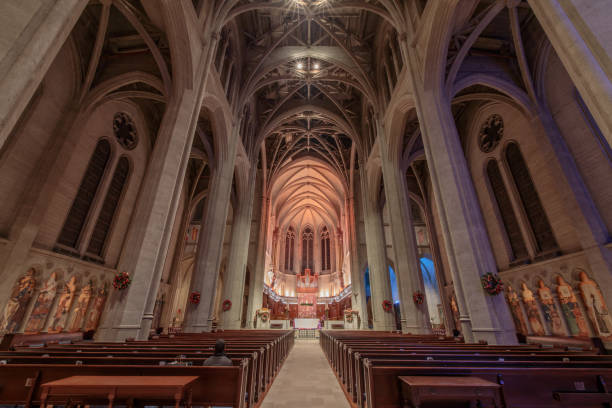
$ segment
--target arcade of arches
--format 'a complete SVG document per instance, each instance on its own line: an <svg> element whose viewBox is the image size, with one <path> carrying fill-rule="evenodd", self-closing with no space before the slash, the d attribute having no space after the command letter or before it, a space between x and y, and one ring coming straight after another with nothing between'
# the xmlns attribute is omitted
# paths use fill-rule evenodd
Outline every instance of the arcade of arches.
<svg viewBox="0 0 612 408"><path fill-rule="evenodd" d="M467 342L514 345L521 336L598 337L612 348L612 241L612 62L611 5L605 0L149 0L4 0L0 6L0 264L0 328L3 333L95 330L96 340L146 339L157 327L167 332L290 327L316 322L329 328L395 330L416 334L461 332ZM485 276L500 277L504 292L488 295L481 280ZM125 271L129 283L114 278Z"/></svg>

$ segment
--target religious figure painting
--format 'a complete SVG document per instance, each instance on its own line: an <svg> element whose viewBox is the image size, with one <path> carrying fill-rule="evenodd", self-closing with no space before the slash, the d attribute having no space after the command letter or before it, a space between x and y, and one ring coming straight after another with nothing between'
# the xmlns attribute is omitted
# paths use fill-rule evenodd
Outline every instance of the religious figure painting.
<svg viewBox="0 0 612 408"><path fill-rule="evenodd" d="M0 326L0 333L12 333L17 330L24 317L27 308L30 302L35 288L36 282L35 277L34 279L35 270L32 268L27 271L25 275L18 280L12 292L1 319Z"/></svg>
<svg viewBox="0 0 612 408"><path fill-rule="evenodd" d="M533 293L527 286L523 281L521 284L521 293L527 314L529 323L531 327L533 334L540 336L545 335L544 327L541 321L540 316L538 309L537 303L533 295Z"/></svg>
<svg viewBox="0 0 612 408"><path fill-rule="evenodd" d="M76 306L71 318L69 326L69 331L74 332L80 331L83 326L85 317L87 312L93 290L92 282L90 281L87 285L82 288L76 301Z"/></svg>
<svg viewBox="0 0 612 408"><path fill-rule="evenodd" d="M55 298L57 290L57 285L56 274L54 271L45 282L41 289L30 317L25 330L26 333L39 333L44 327L46 322Z"/></svg>
<svg viewBox="0 0 612 408"><path fill-rule="evenodd" d="M510 307L511 312L515 325L516 331L524 335L528 335L528 332L523 313L520 306L520 301L517 293L512 286L508 285L505 291L507 300Z"/></svg>
<svg viewBox="0 0 612 408"><path fill-rule="evenodd" d="M85 331L96 330L106 301L107 295L107 291L105 287L98 288L98 290L90 312L85 325Z"/></svg>
<svg viewBox="0 0 612 408"><path fill-rule="evenodd" d="M589 334L586 321L581 311L576 297L572 288L561 276L557 276L557 291L560 304L568 325L568 327L572 336L588 337Z"/></svg>
<svg viewBox="0 0 612 408"><path fill-rule="evenodd" d="M72 276L70 280L65 284L61 295L60 296L54 316L48 332L62 332L66 327L66 325L71 306L74 300L76 288L76 276Z"/></svg>
<svg viewBox="0 0 612 408"><path fill-rule="evenodd" d="M557 336L566 336L566 332L563 326L559 312L553 298L551 290L545 284L543 280L539 280L537 292L538 294L544 315L545 320L552 335Z"/></svg>
<svg viewBox="0 0 612 408"><path fill-rule="evenodd" d="M451 312L453 316L454 323L457 330L461 330L460 320L460 316L457 303L454 295L453 294L450 298L450 304Z"/></svg>
<svg viewBox="0 0 612 408"><path fill-rule="evenodd" d="M581 271L579 275L580 281L579 286L582 298L588 314L597 335L603 337L612 337L612 318L608 310L602 294L596 282L589 278L585 271Z"/></svg>

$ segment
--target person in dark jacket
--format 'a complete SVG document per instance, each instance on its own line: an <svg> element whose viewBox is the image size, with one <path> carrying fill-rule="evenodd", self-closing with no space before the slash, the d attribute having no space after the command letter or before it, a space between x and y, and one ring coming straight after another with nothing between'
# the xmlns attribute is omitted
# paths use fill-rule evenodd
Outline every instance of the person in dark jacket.
<svg viewBox="0 0 612 408"><path fill-rule="evenodd" d="M206 359L202 366L233 366L232 361L225 355L224 351L225 347L225 343L223 339L217 339L215 346L215 351L214 355Z"/></svg>

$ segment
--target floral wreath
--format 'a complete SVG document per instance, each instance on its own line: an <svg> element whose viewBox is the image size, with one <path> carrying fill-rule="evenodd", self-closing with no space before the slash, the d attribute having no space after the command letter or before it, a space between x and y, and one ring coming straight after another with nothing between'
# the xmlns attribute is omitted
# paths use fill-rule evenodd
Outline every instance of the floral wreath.
<svg viewBox="0 0 612 408"><path fill-rule="evenodd" d="M224 312L227 311L229 311L231 309L232 303L229 299L227 299L223 301L222 306Z"/></svg>
<svg viewBox="0 0 612 408"><path fill-rule="evenodd" d="M351 309L346 309L344 312L346 321L349 323L352 323L353 321L353 314Z"/></svg>
<svg viewBox="0 0 612 408"><path fill-rule="evenodd" d="M490 295L493 296L497 295L503 291L503 283L499 275L489 272L481 276L481 281L483 289Z"/></svg>
<svg viewBox="0 0 612 408"><path fill-rule="evenodd" d="M200 292L196 291L195 291L190 294L189 301L192 304L196 305L200 303L201 296Z"/></svg>
<svg viewBox="0 0 612 408"><path fill-rule="evenodd" d="M116 274L113 280L113 288L117 290L122 290L128 288L131 283L131 279L128 273L126 272L121 272Z"/></svg>
<svg viewBox="0 0 612 408"><path fill-rule="evenodd" d="M415 304L419 305L423 304L424 300L424 294L420 291L418 290L413 293L413 300Z"/></svg>
<svg viewBox="0 0 612 408"><path fill-rule="evenodd" d="M388 300L384 300L382 303L383 310L386 312L390 312L391 311L393 307L392 302Z"/></svg>
<svg viewBox="0 0 612 408"><path fill-rule="evenodd" d="M266 308L266 310L262 310L258 311L258 313L262 322L267 322L269 318L269 312Z"/></svg>

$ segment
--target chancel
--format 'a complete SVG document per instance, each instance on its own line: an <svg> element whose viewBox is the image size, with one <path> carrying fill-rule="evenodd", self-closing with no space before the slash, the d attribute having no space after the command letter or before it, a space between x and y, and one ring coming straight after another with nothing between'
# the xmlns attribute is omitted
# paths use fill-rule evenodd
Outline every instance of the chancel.
<svg viewBox="0 0 612 408"><path fill-rule="evenodd" d="M0 2L0 386L0 406L117 405L269 407L604 407L612 404L612 156L612 2L605 0L4 0Z"/></svg>

